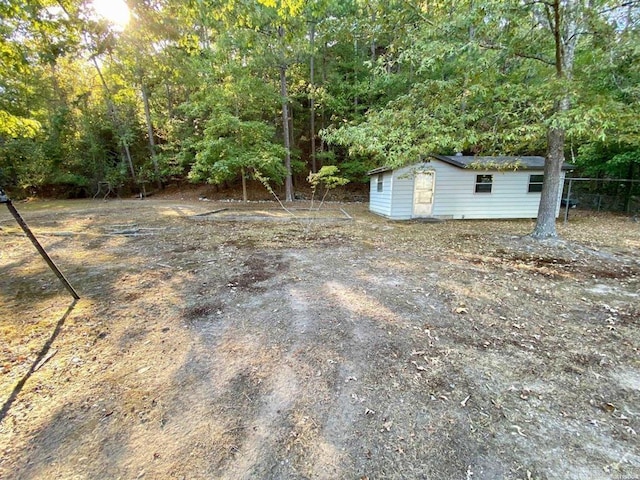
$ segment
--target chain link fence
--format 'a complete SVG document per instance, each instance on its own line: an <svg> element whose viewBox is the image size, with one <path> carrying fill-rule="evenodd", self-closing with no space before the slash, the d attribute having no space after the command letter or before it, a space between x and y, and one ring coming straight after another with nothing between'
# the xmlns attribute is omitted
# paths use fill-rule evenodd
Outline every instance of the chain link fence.
<svg viewBox="0 0 640 480"><path fill-rule="evenodd" d="M568 218L570 209L576 208L584 210L615 212L623 213L636 217L640 214L640 180L590 178L566 178L562 198L562 214L566 222Z"/></svg>

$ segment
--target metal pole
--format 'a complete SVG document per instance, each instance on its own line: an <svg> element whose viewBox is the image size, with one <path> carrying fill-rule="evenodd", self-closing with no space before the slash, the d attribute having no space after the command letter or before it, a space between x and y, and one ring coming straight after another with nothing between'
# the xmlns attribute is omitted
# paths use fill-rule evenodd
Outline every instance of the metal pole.
<svg viewBox="0 0 640 480"><path fill-rule="evenodd" d="M568 214L570 206L570 199L572 183L572 179L570 177L569 182L567 195L565 199L565 209L564 224L566 225L568 222Z"/></svg>
<svg viewBox="0 0 640 480"><path fill-rule="evenodd" d="M40 254L65 287L76 300L81 298L52 260L33 234L28 226L13 205L10 199L6 195L2 189L0 189L0 203L5 203L7 207L17 222Z"/></svg>

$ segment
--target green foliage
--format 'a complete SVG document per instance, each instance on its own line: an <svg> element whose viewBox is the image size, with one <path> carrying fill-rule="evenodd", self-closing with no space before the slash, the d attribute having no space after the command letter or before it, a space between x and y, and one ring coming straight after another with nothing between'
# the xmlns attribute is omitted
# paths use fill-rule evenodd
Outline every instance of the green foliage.
<svg viewBox="0 0 640 480"><path fill-rule="evenodd" d="M11 114L4 110L0 110L0 136L13 138L24 137L34 137L40 131L41 125L37 120L28 118L22 118Z"/></svg>
<svg viewBox="0 0 640 480"><path fill-rule="evenodd" d="M202 140L195 145L196 151L195 160L188 177L193 181L206 181L210 183L217 184L230 180L238 176L242 171L257 173L261 176L277 183L281 183L286 173L282 163L284 155L284 149L281 145L274 142L275 132L274 127L255 121L244 121L225 112L222 112L207 122Z"/></svg>
<svg viewBox="0 0 640 480"><path fill-rule="evenodd" d="M130 26L122 32L88 14L89 3L14 0L0 3L0 167L4 182L32 190L55 184L87 188L106 178L120 185L128 180L123 147L130 151L135 174L145 180L184 178L217 183L237 178L242 172L275 182L283 181L283 137L279 70L285 65L291 121L292 168L299 176L310 169L311 141L315 139L317 166L337 166L342 177L354 182L367 181L366 172L379 165L396 166L412 162L427 153L507 154L546 154L548 129L563 128L582 168L595 174L626 176L638 169L635 153L639 134L640 69L639 8L634 2L621 9L609 0L567 0L562 25L580 21L571 76L557 77L554 40L546 10L552 3L491 0L423 3L338 0L189 1L129 2L134 14ZM310 132L311 98L314 103L316 132ZM570 99L571 109L557 109L559 99ZM144 86L150 114L146 117L141 92ZM310 77L310 59L315 65L313 84ZM313 45L309 35L312 23L315 33ZM315 135L322 128L322 141Z"/></svg>
<svg viewBox="0 0 640 480"><path fill-rule="evenodd" d="M0 149L0 169L3 173L3 186L8 187L12 186L24 189L31 187L38 184L40 179L44 179L43 170L43 165L45 162L42 153L41 145L32 139L18 138L11 138L4 141Z"/></svg>
<svg viewBox="0 0 640 480"><path fill-rule="evenodd" d="M375 167L375 163L368 157L362 156L356 156L354 157L348 157L340 162L339 163L340 172L343 177L354 183L369 183L369 177L366 173ZM335 151L319 152L318 159L323 165L337 165L338 159Z"/></svg>
<svg viewBox="0 0 640 480"><path fill-rule="evenodd" d="M63 184L72 185L78 187L85 187L89 186L89 179L82 175L75 174L67 172L64 172L51 178L51 182L55 184Z"/></svg>
<svg viewBox="0 0 640 480"><path fill-rule="evenodd" d="M580 169L582 175L589 177L633 178L636 167L640 170L640 146L621 143L604 143L598 142L581 146L576 157L576 163Z"/></svg>
<svg viewBox="0 0 640 480"><path fill-rule="evenodd" d="M380 165L397 166L413 162L420 154L462 151L471 154L544 154L546 150L547 130L552 127L565 129L569 139L578 142L637 135L637 70L629 60L637 57L637 44L621 38L632 37L637 40L637 31L630 29L619 35L612 26L612 18L597 13L607 4L579 6L583 21L599 33L596 37L580 35L571 78L556 79L553 39L544 12L536 1L526 6L518 2L469 2L457 3L455 10L444 4L430 5L430 18L407 30L407 39L400 49L396 63L413 69L407 89L380 107L368 109L365 119L342 120L325 129L323 135L327 141L345 147L353 158L367 156ZM556 109L559 99L569 94L572 109L564 111ZM390 74L377 69L374 75L385 78Z"/></svg>
<svg viewBox="0 0 640 480"><path fill-rule="evenodd" d="M517 159L511 162L477 161L470 162L465 168L476 170L506 171L516 171L526 165L521 161L522 160Z"/></svg>
<svg viewBox="0 0 640 480"><path fill-rule="evenodd" d="M314 192L321 185L328 190L343 186L350 182L348 179L343 177L338 176L339 170L338 166L323 166L317 173L310 172L307 178L308 181L311 185Z"/></svg>
<svg viewBox="0 0 640 480"><path fill-rule="evenodd" d="M323 166L317 173L310 172L307 178L307 180L310 184L312 188L312 193L311 208L313 208L313 203L318 187L322 186L325 190L320 206L321 207L330 190L332 190L340 186L346 185L349 181L348 179L337 175L339 172L338 166L331 166Z"/></svg>

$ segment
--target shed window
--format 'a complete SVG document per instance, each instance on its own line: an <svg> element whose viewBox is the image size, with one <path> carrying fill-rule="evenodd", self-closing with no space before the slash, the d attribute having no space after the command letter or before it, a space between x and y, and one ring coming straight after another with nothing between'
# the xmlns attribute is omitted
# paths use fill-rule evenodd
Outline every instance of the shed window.
<svg viewBox="0 0 640 480"><path fill-rule="evenodd" d="M530 175L529 178L528 192L530 193L541 192L542 190L543 181L544 175Z"/></svg>
<svg viewBox="0 0 640 480"><path fill-rule="evenodd" d="M383 192L383 174L378 174L377 179L377 192Z"/></svg>
<svg viewBox="0 0 640 480"><path fill-rule="evenodd" d="M475 192L477 193L491 193L492 191L493 175L476 175Z"/></svg>

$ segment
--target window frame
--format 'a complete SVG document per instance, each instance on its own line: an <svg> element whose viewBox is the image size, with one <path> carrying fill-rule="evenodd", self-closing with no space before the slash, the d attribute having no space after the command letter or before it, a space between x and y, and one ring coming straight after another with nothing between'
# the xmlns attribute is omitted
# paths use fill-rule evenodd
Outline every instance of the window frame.
<svg viewBox="0 0 640 480"><path fill-rule="evenodd" d="M475 179L475 183L474 192L477 194L492 194L493 178L493 174L477 174ZM489 181L485 181L488 177Z"/></svg>
<svg viewBox="0 0 640 480"><path fill-rule="evenodd" d="M384 174L382 173L380 173L377 175L376 188L377 193L381 193L383 192L384 178Z"/></svg>
<svg viewBox="0 0 640 480"><path fill-rule="evenodd" d="M544 175L542 174L530 174L529 177L527 193L541 193L542 191L542 187L544 180ZM538 180L535 180L535 182L533 177L538 177L540 178L539 182ZM533 189L531 188L534 187Z"/></svg>

